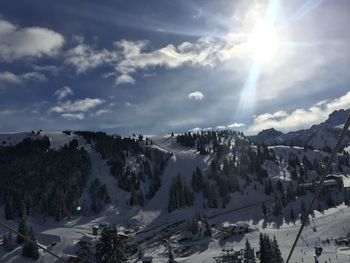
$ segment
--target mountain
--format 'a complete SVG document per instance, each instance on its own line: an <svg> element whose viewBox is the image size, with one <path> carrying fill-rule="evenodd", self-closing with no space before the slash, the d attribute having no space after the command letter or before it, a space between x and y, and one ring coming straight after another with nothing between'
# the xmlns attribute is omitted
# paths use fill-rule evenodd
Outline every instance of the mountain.
<svg viewBox="0 0 350 263"><path fill-rule="evenodd" d="M256 142L260 143L271 144L282 139L280 139L280 136L284 134L284 133L273 128L269 128L271 129L266 129L260 132L255 136L251 136L251 140L252 139Z"/></svg>
<svg viewBox="0 0 350 263"><path fill-rule="evenodd" d="M247 238L258 251L260 233L276 236L284 259L290 249L290 237L295 236L304 210L312 192L312 185L316 184L329 154L322 151L280 145L274 146L258 145L240 132L219 130L157 136L136 136L124 137L101 132L65 131L60 133L44 132L0 135L4 143L0 147L0 182L7 182L0 185L0 218L16 229L20 218L25 217L28 225L32 227L38 242L60 256L78 255L85 262L92 262L94 246L100 237L92 235L92 229L115 225L129 242L130 262L137 263L140 255L149 256L166 260L165 251L171 247L177 262L213 262L213 257L219 256L226 242L230 242L238 250L244 247ZM318 198L313 222L322 230L317 233L311 228L306 228L302 255L297 255L298 262L313 263L314 246L307 245L329 238L329 232L334 237L342 236L350 214L350 196L340 194L338 187L332 191L328 191ZM344 112L332 114L330 120L302 131L284 134L273 129L265 130L257 139L292 138L304 141L303 137L313 135L309 143L314 143L328 132L339 130ZM28 263L32 261L21 256L21 245L16 245L12 253L0 248L0 262L13 262ZM350 170L350 158L348 154L339 154L331 172L348 174ZM334 251L326 255L333 258L332 262L346 262L347 256ZM50 254L41 252L41 263L54 262ZM7 233L4 228L0 228L0 237Z"/></svg>
<svg viewBox="0 0 350 263"><path fill-rule="evenodd" d="M261 131L261 132L254 136L249 136L252 140L258 143L263 143L268 145L281 144L291 145L303 147L305 146L310 147L317 149L328 149L333 148L335 144L341 128L342 128L350 112L350 108L346 110L342 109L341 110L337 110L331 113L326 121L316 125L314 125L308 129L295 131L291 132L285 133L278 131L273 128ZM344 146L349 144L349 132L344 141Z"/></svg>

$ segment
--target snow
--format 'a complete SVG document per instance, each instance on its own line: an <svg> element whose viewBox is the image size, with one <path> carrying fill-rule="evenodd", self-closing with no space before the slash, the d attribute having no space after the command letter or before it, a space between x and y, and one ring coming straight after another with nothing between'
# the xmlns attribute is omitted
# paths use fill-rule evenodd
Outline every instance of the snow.
<svg viewBox="0 0 350 263"><path fill-rule="evenodd" d="M119 189L117 180L110 175L110 168L97 152L82 138L78 136L52 132L42 132L39 136L34 135L36 139L46 135L50 138L52 149L58 149L73 139L78 139L80 145L86 149L92 161L92 169L87 186L97 178L106 185L112 202L105 207L103 211L96 215L89 212L56 223L51 217L44 224L42 218L29 218L28 224L32 226L39 242L46 247L58 243L49 249L61 256L74 255L76 244L82 239L96 240L92 233L92 227L101 224L106 225L115 224L120 230L141 227L134 236L135 241L166 234L161 230L182 220L191 219L198 211L207 214L209 225L219 226L224 224L229 226L239 223L246 223L258 230L244 235L233 236L225 240L219 240L212 238L204 238L192 241L186 241L185 244L195 249L195 253L187 257L176 258L177 262L214 262L213 257L220 255L223 247L231 246L236 250L243 249L246 237L257 251L260 232L266 233L277 238L284 258L288 255L289 250L300 226L299 220L294 224L288 221L271 217L264 219L261 214L261 202L265 201L266 206L270 206L271 197L264 194L263 186L256 182L257 190L251 184L243 192L231 194L231 201L226 208L210 209L203 208L203 198L201 193L195 195L195 204L191 208L176 210L171 213L167 212L169 189L171 182L179 172L189 185L192 173L197 166L201 168L204 174L208 172L208 168L213 156L209 155L204 156L192 149L184 147L176 143L175 137L165 136L149 136L154 143L152 147L172 155L162 177L162 186L152 199L147 202L144 207L130 207L127 203L130 193ZM316 212L315 217L311 225L305 228L291 261L298 262L313 263L314 246L327 238L336 238L350 231L350 208L344 205L326 210L322 213ZM333 262L350 262L350 249L321 244L324 250L319 262L328 261L330 257ZM299 147L277 146L271 146L278 156L287 157L292 153L298 155L300 160L305 153L311 162L314 157L318 159L327 154L316 150L305 150ZM167 262L165 246L159 242L149 246L145 250L145 256L152 256L155 262ZM33 262L22 257L20 246L13 251L7 254L0 248L0 262L22 263ZM276 179L281 177L286 166L269 161L264 164L271 178ZM20 142L24 138L33 136L29 133L0 135L0 140L4 139L13 144ZM169 229L170 242L174 249L181 248L176 238L179 229L184 229L183 223ZM88 187L86 188L81 198L81 202L90 207ZM47 253L43 253L39 262L54 262L54 258ZM5 222L16 229L18 224L17 220ZM7 231L0 227L0 236ZM4 219L2 206L0 212L0 217ZM313 231L312 226L317 227L317 232ZM135 258L129 262L138 262ZM298 199L294 206L300 204ZM284 212L289 212L288 206ZM130 164L134 163L130 158Z"/></svg>
<svg viewBox="0 0 350 263"><path fill-rule="evenodd" d="M43 138L39 135L35 133L34 134L30 132L23 132L19 133L14 133L0 134L0 147L3 146L13 146L23 141L23 139L28 138L35 139L39 139Z"/></svg>

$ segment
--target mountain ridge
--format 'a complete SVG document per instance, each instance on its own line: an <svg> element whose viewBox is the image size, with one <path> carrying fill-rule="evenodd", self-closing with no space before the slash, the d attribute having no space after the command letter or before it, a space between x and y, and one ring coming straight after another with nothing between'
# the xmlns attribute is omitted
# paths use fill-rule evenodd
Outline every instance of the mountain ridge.
<svg viewBox="0 0 350 263"><path fill-rule="evenodd" d="M266 129L260 132L254 136L249 136L254 142L259 143L263 143L269 145L282 144L298 146L303 147L311 147L317 149L322 149L332 147L334 146L338 135L340 130L345 123L346 119L350 112L350 109L342 109L331 112L325 121L318 124L313 124L310 128L301 130L284 133L273 128ZM349 140L349 132L345 139L344 146L349 144Z"/></svg>

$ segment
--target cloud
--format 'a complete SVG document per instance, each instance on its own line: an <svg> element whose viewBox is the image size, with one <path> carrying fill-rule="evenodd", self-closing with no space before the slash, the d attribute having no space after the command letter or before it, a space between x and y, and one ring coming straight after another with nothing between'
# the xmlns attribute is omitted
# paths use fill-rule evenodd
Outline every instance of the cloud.
<svg viewBox="0 0 350 263"><path fill-rule="evenodd" d="M289 113L282 111L278 111L274 113L266 113L259 115L254 119L253 124L249 127L249 131L253 133L259 132L264 129L273 128L283 131L290 131L307 128L311 126L312 124L316 124L326 120L329 114L336 110L342 109L346 109L350 108L350 92L345 94L345 95L330 101L322 101L317 103L313 105L308 108L299 108Z"/></svg>
<svg viewBox="0 0 350 263"><path fill-rule="evenodd" d="M101 109L97 111L94 115L96 116L100 116L106 114L112 113L114 111L107 109Z"/></svg>
<svg viewBox="0 0 350 263"><path fill-rule="evenodd" d="M243 123L238 123L237 122L227 125L228 128L240 128L245 126L245 124Z"/></svg>
<svg viewBox="0 0 350 263"><path fill-rule="evenodd" d="M17 75L11 72L7 71L3 72L0 72L0 83L13 84L21 84L25 81L33 81L38 82L47 81L47 79L45 75L40 73L34 72L28 72L23 74Z"/></svg>
<svg viewBox="0 0 350 263"><path fill-rule="evenodd" d="M221 130L227 129L226 128L226 126L224 125L219 125L214 128Z"/></svg>
<svg viewBox="0 0 350 263"><path fill-rule="evenodd" d="M177 46L169 44L162 48L149 51L145 50L149 47L149 42L145 40L133 41L125 40L121 40L114 43L115 50L109 50L105 49L97 50L84 43L82 39L79 39L79 44L75 47L67 51L65 57L65 62L75 67L77 73L83 73L103 65L113 66L117 74L116 85L127 84L135 84L135 79L131 76L139 70L145 70L156 67L162 67L170 69L186 65L194 67L213 67L219 63L239 56L241 53L240 43L236 41L207 37L203 37L193 42L184 42ZM103 77L108 77L112 75L104 73Z"/></svg>
<svg viewBox="0 0 350 263"><path fill-rule="evenodd" d="M114 63L117 59L117 53L113 51L109 51L105 49L100 50L96 50L82 42L80 44L73 48L67 51L66 55L65 62L72 65L76 68L76 73L84 73L99 66Z"/></svg>
<svg viewBox="0 0 350 263"><path fill-rule="evenodd" d="M57 75L60 70L60 68L58 66L52 65L38 66L40 65L33 65L33 69L36 71L39 71L48 72L54 75Z"/></svg>
<svg viewBox="0 0 350 263"><path fill-rule="evenodd" d="M29 73L25 73L21 75L21 78L24 80L40 82L47 81L47 79L45 75L41 73L35 72L27 72Z"/></svg>
<svg viewBox="0 0 350 263"><path fill-rule="evenodd" d="M134 84L135 82L135 81L131 76L126 74L123 74L119 76L116 80L116 85L125 84Z"/></svg>
<svg viewBox="0 0 350 263"><path fill-rule="evenodd" d="M202 100L204 97L203 93L199 91L195 91L195 92L190 93L188 96L189 99L200 100Z"/></svg>
<svg viewBox="0 0 350 263"><path fill-rule="evenodd" d="M51 112L61 113L66 112L86 112L100 105L105 101L102 100L97 98L93 99L89 98L84 99L72 101L67 101L51 108L50 111Z"/></svg>
<svg viewBox="0 0 350 263"><path fill-rule="evenodd" d="M16 59L27 57L40 57L44 55L51 56L55 56L64 43L64 39L62 35L46 28L37 27L33 27L21 28L9 22L4 20L0 20L0 60L10 62Z"/></svg>
<svg viewBox="0 0 350 263"><path fill-rule="evenodd" d="M56 90L54 94L57 98L59 100L61 100L66 97L74 94L73 90L70 87L66 86L65 86L60 89Z"/></svg>
<svg viewBox="0 0 350 263"><path fill-rule="evenodd" d="M177 46L169 44L162 48L151 51L144 51L148 45L148 41L134 41L122 40L115 43L116 47L122 50L121 53L122 59L117 64L115 68L122 75L128 75L131 79L131 74L135 73L138 70L145 70L154 67L176 68L185 65L193 66L194 67L201 66L214 67L217 63L237 57L241 54L239 43L232 41L221 40L209 37L202 37L193 43L189 42L184 42ZM122 84L123 82L118 83Z"/></svg>
<svg viewBox="0 0 350 263"><path fill-rule="evenodd" d="M0 110L0 115L4 116L11 115L15 113L16 113L16 111L8 109L2 109L4 110Z"/></svg>
<svg viewBox="0 0 350 263"><path fill-rule="evenodd" d="M65 113L61 115L64 118L70 120L83 120L85 117L84 113L70 114L72 113Z"/></svg>
<svg viewBox="0 0 350 263"><path fill-rule="evenodd" d="M22 79L18 76L10 72L6 71L4 72L0 72L0 83L6 82L4 83L20 84L22 81Z"/></svg>

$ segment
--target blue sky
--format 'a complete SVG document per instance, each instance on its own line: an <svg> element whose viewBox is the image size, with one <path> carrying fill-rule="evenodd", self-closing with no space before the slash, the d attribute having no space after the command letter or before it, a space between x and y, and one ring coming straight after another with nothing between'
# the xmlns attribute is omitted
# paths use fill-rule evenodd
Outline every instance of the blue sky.
<svg viewBox="0 0 350 263"><path fill-rule="evenodd" d="M350 57L350 2L345 0L326 0L256 1L239 0L235 1L186 0L178 1L153 0L145 1L37 1L0 1L0 132L11 132L43 129L52 131L69 129L80 130L102 130L111 133L129 134L134 133L157 134L186 131L192 129L238 129L250 134L272 127L284 131L302 129L324 120L332 110L350 107L349 81Z"/></svg>

